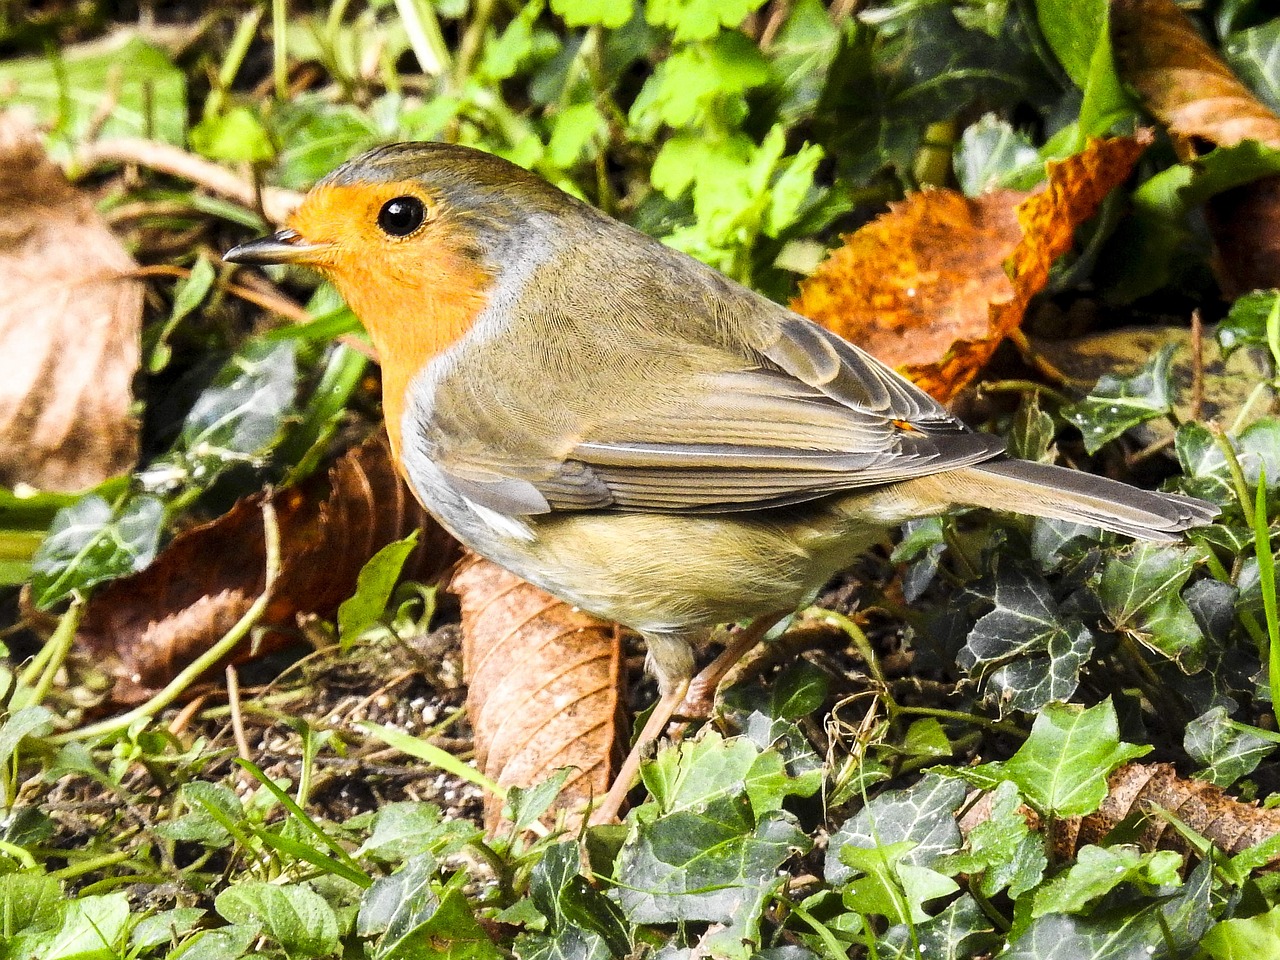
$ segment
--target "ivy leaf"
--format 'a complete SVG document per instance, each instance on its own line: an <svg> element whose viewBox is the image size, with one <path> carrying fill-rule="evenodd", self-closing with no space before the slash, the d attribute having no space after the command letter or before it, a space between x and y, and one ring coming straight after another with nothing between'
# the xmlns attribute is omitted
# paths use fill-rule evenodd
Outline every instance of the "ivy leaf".
<svg viewBox="0 0 1280 960"><path fill-rule="evenodd" d="M547 933L528 933L517 941L517 952L522 958L543 957L576 957L602 960L631 953L631 944L626 924L616 903L592 887L580 871L580 851L577 842L564 842L549 847L532 872L530 879L530 897L547 921Z"/></svg>
<svg viewBox="0 0 1280 960"><path fill-rule="evenodd" d="M1151 888L1179 886L1182 882L1178 872L1184 858L1174 851L1154 851L1143 853L1135 846L1117 845L1105 848L1087 844L1079 850L1075 864L1042 886L1035 894L1031 917L1036 918L1053 913L1083 913L1092 904L1123 883L1136 883L1148 893L1154 892Z"/></svg>
<svg viewBox="0 0 1280 960"><path fill-rule="evenodd" d="M1176 895L1162 902L1140 901L1136 904L1096 912L1086 918L1069 914L1053 913L1035 919L1000 955L1003 960L1117 960L1158 955L1178 956L1192 951L1213 919L1210 910L1210 861L1204 860L1191 874Z"/></svg>
<svg viewBox="0 0 1280 960"><path fill-rule="evenodd" d="M1012 780L1030 805L1042 814L1063 817L1087 815L1097 809L1107 794L1107 776L1125 762L1150 752L1151 746L1120 742L1117 717L1112 701L1108 699L1088 709L1072 704L1048 704L1035 719L1029 738L1010 760L993 762L970 768L957 768L948 772L985 786L1005 779Z"/></svg>
<svg viewBox="0 0 1280 960"><path fill-rule="evenodd" d="M1208 645L1191 611L1181 597L1182 586L1205 557L1203 548L1165 545L1144 542L1110 558L1103 569L1097 588L1103 610L1115 629L1130 634L1149 648L1174 662L1187 674L1204 667Z"/></svg>
<svg viewBox="0 0 1280 960"><path fill-rule="evenodd" d="M982 910L972 896L964 894L934 916L912 925L900 924L891 927L880 941L876 954L882 960L961 960L986 955L995 955L999 948L999 938L995 936L991 920Z"/></svg>
<svg viewBox="0 0 1280 960"><path fill-rule="evenodd" d="M479 835L479 829L467 822L444 818L438 806L429 803L413 802L399 802L381 806L377 812L370 835L355 854L356 858L367 857L381 863L397 863L425 853L431 853L442 857L454 852Z"/></svg>
<svg viewBox="0 0 1280 960"><path fill-rule="evenodd" d="M930 918L924 904L956 892L960 887L953 879L935 870L909 862L905 859L912 846L909 840L868 849L849 846L843 848L841 858L847 866L858 871L860 875L845 885L842 895L846 907L864 914L882 915L895 924L920 923Z"/></svg>
<svg viewBox="0 0 1280 960"><path fill-rule="evenodd" d="M1100 378L1090 394L1082 400L1063 409L1061 416L1081 430L1087 452L1092 453L1131 428L1156 418L1172 413L1171 364L1176 345L1171 343L1165 345L1141 370L1129 377L1106 375Z"/></svg>
<svg viewBox="0 0 1280 960"><path fill-rule="evenodd" d="M963 873L969 876L971 884L978 877L979 891L986 897L991 897L1008 888L1010 898L1016 899L1039 883L1048 864L1042 838L1032 832L1020 810L1022 799L1013 781L1002 781L995 790L989 818L975 825L966 839L964 849L947 857L945 871L951 873Z"/></svg>
<svg viewBox="0 0 1280 960"><path fill-rule="evenodd" d="M830 66L839 49L841 33L833 24L820 0L801 0L795 4L768 51L771 76L771 86L777 90L777 116L783 122L790 126L812 115L816 109L826 85Z"/></svg>
<svg viewBox="0 0 1280 960"><path fill-rule="evenodd" d="M759 813L752 801L777 800L782 789L781 758L775 751L761 751L748 739L741 737L726 740L713 730L697 739L660 752L655 761L641 769L644 780L655 799L629 814L630 833L618 860L619 895L624 912L633 923L663 923L692 920L726 923L743 922L743 911L759 911L776 869L795 850L807 850L809 842L788 813L773 809ZM772 754L773 761L758 761Z"/></svg>
<svg viewBox="0 0 1280 960"><path fill-rule="evenodd" d="M1280 19L1272 19L1255 27L1234 32L1225 38L1223 52L1232 69L1240 76L1256 95L1274 111L1280 112L1280 76L1275 66L1280 59Z"/></svg>
<svg viewBox="0 0 1280 960"><path fill-rule="evenodd" d="M469 903L461 888L466 881L466 873L459 873L440 889L432 882L438 866L431 855L420 855L409 860L400 871L377 880L363 895L356 921L356 933L363 938L375 938L370 953L373 960L443 960L463 956L469 960L499 960L503 956L476 920ZM220 913L224 894L217 902Z"/></svg>
<svg viewBox="0 0 1280 960"><path fill-rule="evenodd" d="M1205 766L1193 775L1198 779L1202 779L1224 788L1252 772L1262 760L1277 748L1275 740L1250 733L1246 725L1233 723L1222 705L1210 709L1187 725L1184 737L1184 747L1190 756Z"/></svg>
<svg viewBox="0 0 1280 960"><path fill-rule="evenodd" d="M996 608L977 620L956 662L969 673L982 676L986 698L994 699L1001 709L1034 711L1054 700L1066 700L1075 691L1081 668L1091 655L1095 641L1091 632L1079 619L1061 614L1042 578L1004 563L997 573L994 601Z"/></svg>
<svg viewBox="0 0 1280 960"><path fill-rule="evenodd" d="M155 558L165 518L164 506L157 498L143 495L129 498L120 509L114 508L103 498L95 494L83 497L73 505L59 510L32 560L33 573L31 583L35 603L41 609L48 609L76 592L82 593L96 585L143 569Z"/></svg>
<svg viewBox="0 0 1280 960"><path fill-rule="evenodd" d="M1280 290L1251 291L1235 301L1227 315L1217 326L1216 335L1225 357L1236 349L1246 346L1270 347L1270 330L1276 323L1280 323Z"/></svg>
<svg viewBox="0 0 1280 960"><path fill-rule="evenodd" d="M1275 907L1266 912L1252 917L1227 919L1216 924L1202 939L1200 946L1212 960L1261 960L1275 957L1276 944L1280 942L1280 907Z"/></svg>
<svg viewBox="0 0 1280 960"><path fill-rule="evenodd" d="M1033 394L1019 405L1007 438L1009 456L1039 462L1053 462L1052 449L1056 431L1052 417L1041 409L1038 398Z"/></svg>
<svg viewBox="0 0 1280 960"><path fill-rule="evenodd" d="M885 792L874 798L830 838L825 865L826 879L835 886L852 880L856 872L846 859L848 850L872 850L900 843L908 844L901 859L905 864L933 868L945 854L952 853L961 846L961 837L954 815L964 801L965 789L961 782L930 774L908 789Z"/></svg>

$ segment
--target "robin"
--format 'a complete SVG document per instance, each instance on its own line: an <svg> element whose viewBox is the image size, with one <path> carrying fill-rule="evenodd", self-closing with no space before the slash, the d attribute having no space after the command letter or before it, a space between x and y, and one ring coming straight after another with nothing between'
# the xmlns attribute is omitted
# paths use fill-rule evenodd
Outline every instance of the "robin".
<svg viewBox="0 0 1280 960"><path fill-rule="evenodd" d="M640 747L659 736L683 701L706 704L731 663L892 527L957 506L980 507L1083 523L1128 536L1165 542L1215 516L1217 508L1200 500L1148 491L1069 469L1008 458L998 438L973 431L900 375L842 338L563 192L534 174L479 150L441 143L400 143L373 150L339 167L314 187L283 231L229 250L224 259L243 264L303 264L329 277L370 333L382 363L384 410L394 458L418 498L463 544L564 600L642 633L662 697L597 815L616 816L638 767ZM751 618L751 623L696 680L694 652L716 625Z"/></svg>

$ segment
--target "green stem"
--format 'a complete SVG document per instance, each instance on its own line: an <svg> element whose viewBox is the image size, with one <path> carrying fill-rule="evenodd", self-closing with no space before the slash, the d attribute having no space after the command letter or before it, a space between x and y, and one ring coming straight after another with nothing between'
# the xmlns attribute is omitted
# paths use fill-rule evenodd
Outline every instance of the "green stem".
<svg viewBox="0 0 1280 960"><path fill-rule="evenodd" d="M287 12L285 0L272 0L272 22L273 68L276 98L280 101L287 101L289 93L287 51Z"/></svg>
<svg viewBox="0 0 1280 960"><path fill-rule="evenodd" d="M1028 732L1013 723L989 718L961 711L919 706L897 706L893 709L899 714L926 716L955 721L979 726L1024 740L1028 737Z"/></svg>
<svg viewBox="0 0 1280 960"><path fill-rule="evenodd" d="M483 44L486 32L491 22L496 6L496 0L476 0L470 21L459 43L453 74L453 84L456 91L464 88Z"/></svg>
<svg viewBox="0 0 1280 960"><path fill-rule="evenodd" d="M23 705L33 705L41 703L48 694L56 676L73 644L83 610L84 602L82 597L76 596L68 609L61 618L54 632L33 662L32 667L42 655L45 661L38 680L31 689L30 700ZM23 681L28 679L24 671Z"/></svg>
<svg viewBox="0 0 1280 960"><path fill-rule="evenodd" d="M123 731L138 720L151 717L177 699L189 686L209 669L226 657L250 632L267 607L280 569L280 533L274 507L269 500L262 504L266 558L266 569L264 586L260 595L235 625L215 644L178 674L165 688L140 706L123 714L49 738L50 742L57 744L103 736Z"/></svg>

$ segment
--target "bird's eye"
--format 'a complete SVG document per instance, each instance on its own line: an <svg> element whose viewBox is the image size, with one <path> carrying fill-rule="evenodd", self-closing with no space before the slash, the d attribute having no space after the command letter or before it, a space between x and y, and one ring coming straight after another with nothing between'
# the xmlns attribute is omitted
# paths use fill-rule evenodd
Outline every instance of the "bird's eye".
<svg viewBox="0 0 1280 960"><path fill-rule="evenodd" d="M389 200L381 207L377 219L378 226L385 233L394 237L405 237L416 231L425 220L426 212L423 202L414 196L401 196Z"/></svg>

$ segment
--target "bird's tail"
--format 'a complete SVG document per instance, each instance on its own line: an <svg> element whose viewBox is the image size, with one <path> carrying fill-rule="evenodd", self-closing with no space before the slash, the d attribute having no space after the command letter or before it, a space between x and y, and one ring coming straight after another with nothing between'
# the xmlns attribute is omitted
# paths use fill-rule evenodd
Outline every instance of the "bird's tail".
<svg viewBox="0 0 1280 960"><path fill-rule="evenodd" d="M1144 490L1098 476L1066 468L1013 459L998 459L913 480L909 484L935 484L934 494L955 504L974 506L1088 524L1131 537L1155 541L1174 541L1182 531L1209 523L1220 511L1215 505L1199 499Z"/></svg>

